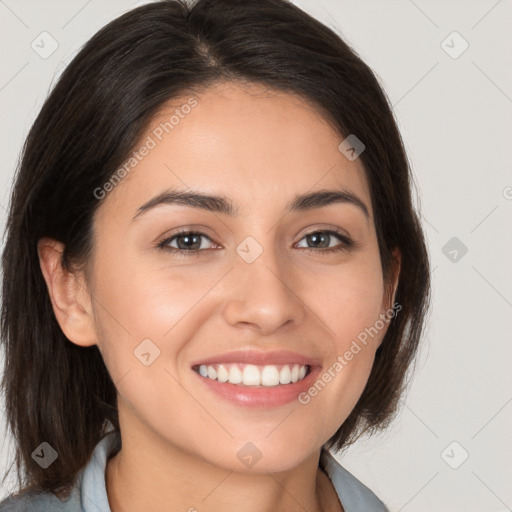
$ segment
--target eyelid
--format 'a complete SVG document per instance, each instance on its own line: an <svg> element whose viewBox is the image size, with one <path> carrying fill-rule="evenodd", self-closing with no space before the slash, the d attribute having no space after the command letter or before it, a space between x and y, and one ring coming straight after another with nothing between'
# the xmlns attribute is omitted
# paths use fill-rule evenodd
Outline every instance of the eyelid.
<svg viewBox="0 0 512 512"><path fill-rule="evenodd" d="M177 228L166 231L163 235L159 235L154 242L156 244L160 243L181 234L187 234L189 233L200 234L208 238L213 241L216 235L212 229L204 225L199 225L195 224L193 225L187 225Z"/></svg>
<svg viewBox="0 0 512 512"><path fill-rule="evenodd" d="M348 232L338 227L329 225L323 225L321 226L314 226L313 228L309 229L302 234L300 240L304 237L313 233L322 232L333 233L337 235L342 236L350 240L351 238Z"/></svg>

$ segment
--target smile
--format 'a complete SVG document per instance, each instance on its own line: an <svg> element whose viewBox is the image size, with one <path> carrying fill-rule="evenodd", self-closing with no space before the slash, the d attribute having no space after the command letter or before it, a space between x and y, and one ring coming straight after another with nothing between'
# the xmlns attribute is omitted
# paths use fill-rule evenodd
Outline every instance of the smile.
<svg viewBox="0 0 512 512"><path fill-rule="evenodd" d="M295 383L305 378L311 370L311 365L290 364L278 365L267 365L261 366L249 364L235 363L227 363L223 364L203 364L194 366L193 369L203 377L223 383L227 383L243 386L251 386L270 387Z"/></svg>

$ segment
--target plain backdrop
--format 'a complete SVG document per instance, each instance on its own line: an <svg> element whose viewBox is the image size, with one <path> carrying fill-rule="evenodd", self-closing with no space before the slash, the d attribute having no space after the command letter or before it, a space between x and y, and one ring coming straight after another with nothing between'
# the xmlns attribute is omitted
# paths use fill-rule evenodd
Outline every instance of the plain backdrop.
<svg viewBox="0 0 512 512"><path fill-rule="evenodd" d="M416 202L421 211L432 261L433 307L412 383L395 421L384 434L357 442L339 461L386 502L392 512L498 512L512 509L512 342L512 172L512 0L447 1L407 0L302 0L295 3L339 33L374 70L391 101L416 178ZM85 0L0 0L1 45L0 86L1 129L0 176L0 220L4 228L12 178L22 143L56 76L83 43L107 22L142 2ZM1 421L0 472L5 470L12 454L12 442ZM47 31L47 51L58 45L50 56L42 55L32 48ZM12 492L13 478L0 491L0 499Z"/></svg>

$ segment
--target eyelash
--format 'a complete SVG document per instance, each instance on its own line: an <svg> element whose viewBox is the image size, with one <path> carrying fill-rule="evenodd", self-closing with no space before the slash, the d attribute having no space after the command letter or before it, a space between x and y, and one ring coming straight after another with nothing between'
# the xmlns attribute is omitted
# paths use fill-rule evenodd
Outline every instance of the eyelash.
<svg viewBox="0 0 512 512"><path fill-rule="evenodd" d="M316 230L305 234L301 239L313 234L322 233L337 237L341 243L337 246L325 249L301 248L299 249L308 252L323 255L341 251L346 251L356 246L356 243L351 239L337 230L327 229L325 230ZM207 249L191 250L178 249L167 246L169 243L179 236L188 235L198 235L204 237L213 242L209 236L201 232L182 229L170 237L165 239L157 244L157 247L165 251L182 257L199 256L201 252L203 252Z"/></svg>

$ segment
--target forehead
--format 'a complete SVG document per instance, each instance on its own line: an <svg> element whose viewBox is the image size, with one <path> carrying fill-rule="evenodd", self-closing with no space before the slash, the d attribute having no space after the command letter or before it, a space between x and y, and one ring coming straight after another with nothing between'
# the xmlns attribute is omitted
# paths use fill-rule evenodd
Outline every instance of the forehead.
<svg viewBox="0 0 512 512"><path fill-rule="evenodd" d="M371 215L371 203L364 168L360 160L349 160L337 149L343 138L321 114L305 100L292 94L272 90L257 84L224 83L213 86L198 94L186 94L164 104L150 122L147 129L134 149L138 156L132 163L122 180L103 200L108 209L128 209L133 215L142 203L170 188L192 189L232 198L240 215L247 215L252 207L260 207L263 202L270 208L287 206L291 197L316 190L337 188L350 191L360 197L366 204Z"/></svg>

